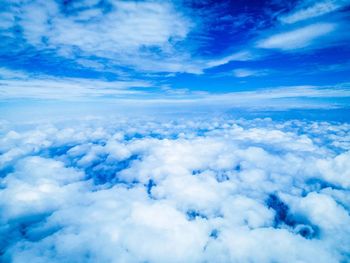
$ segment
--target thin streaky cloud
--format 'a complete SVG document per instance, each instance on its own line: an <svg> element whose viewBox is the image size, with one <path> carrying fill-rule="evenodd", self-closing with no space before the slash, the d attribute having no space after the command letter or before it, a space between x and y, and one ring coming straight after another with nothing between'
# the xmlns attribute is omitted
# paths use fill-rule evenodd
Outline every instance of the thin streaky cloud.
<svg viewBox="0 0 350 263"><path fill-rule="evenodd" d="M293 50L303 48L312 45L314 41L323 36L328 34L336 29L336 25L332 23L317 23L300 28L290 31L272 35L258 42L257 47L267 49Z"/></svg>
<svg viewBox="0 0 350 263"><path fill-rule="evenodd" d="M336 1L328 0L326 1L319 1L308 7L302 6L297 10L296 11L286 15L279 18L282 23L291 24L299 22L305 20L318 17L329 13L335 11L349 3L349 1L345 0Z"/></svg>

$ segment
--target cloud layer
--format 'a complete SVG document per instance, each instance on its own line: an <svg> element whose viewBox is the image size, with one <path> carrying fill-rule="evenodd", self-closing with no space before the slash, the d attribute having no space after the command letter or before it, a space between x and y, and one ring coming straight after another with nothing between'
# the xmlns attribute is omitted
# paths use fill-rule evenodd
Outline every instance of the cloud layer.
<svg viewBox="0 0 350 263"><path fill-rule="evenodd" d="M269 119L243 120L217 119L192 119L172 121L120 120L113 121L93 120L76 123L39 124L19 130L4 122L1 127L0 156L1 177L0 198L0 259L5 262L74 262L295 262L340 262L349 260L350 226L350 200L348 196L350 185L350 143L349 124L293 121L275 122Z"/></svg>

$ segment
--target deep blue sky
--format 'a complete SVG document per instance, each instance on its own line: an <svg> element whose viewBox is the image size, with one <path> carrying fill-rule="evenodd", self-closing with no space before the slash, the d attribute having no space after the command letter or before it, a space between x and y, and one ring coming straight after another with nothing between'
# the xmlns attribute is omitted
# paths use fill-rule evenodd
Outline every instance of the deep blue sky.
<svg viewBox="0 0 350 263"><path fill-rule="evenodd" d="M348 106L350 93L350 33L350 1L345 0L253 1L198 1L194 0L168 1L46 0L38 1L3 0L0 9L0 101L24 102L29 100L94 101L125 101L136 103L192 104L196 103L254 108L258 107L297 108L320 108Z"/></svg>

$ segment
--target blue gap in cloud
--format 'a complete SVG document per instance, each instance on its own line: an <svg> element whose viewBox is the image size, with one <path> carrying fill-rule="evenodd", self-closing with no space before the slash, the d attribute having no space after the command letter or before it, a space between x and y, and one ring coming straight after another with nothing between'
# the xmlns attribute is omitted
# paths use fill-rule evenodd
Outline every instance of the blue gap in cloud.
<svg viewBox="0 0 350 263"><path fill-rule="evenodd" d="M319 228L316 226L311 224L307 219L300 216L294 215L291 214L288 205L283 202L276 194L270 194L266 202L268 208L273 209L275 212L274 224L275 228L279 228L285 226L283 225L290 227L296 233L307 239L317 238L319 234Z"/></svg>
<svg viewBox="0 0 350 263"><path fill-rule="evenodd" d="M158 185L154 182L154 181L153 179L149 179L149 180L146 186L147 192L147 193L151 198L152 196L152 188Z"/></svg>
<svg viewBox="0 0 350 263"><path fill-rule="evenodd" d="M140 159L140 156L136 155L132 155L132 156L124 160L117 162L107 163L106 161L107 155L98 161L85 169L86 174L87 174L89 179L93 179L94 184L98 185L107 183L114 184L126 184L131 186L138 182L131 182L127 182L118 178L118 172L126 169L130 167L133 161Z"/></svg>
<svg viewBox="0 0 350 263"><path fill-rule="evenodd" d="M123 181L118 178L117 173L121 171L130 167L131 163L135 160L140 159L140 156L134 155L124 160L120 161L107 161L108 154L98 155L98 159L93 161L86 167L84 167L84 171L87 176L86 179L92 179L95 185L99 185L108 183L113 184L125 184L129 185L130 183ZM38 155L47 158L55 158L65 156L70 149L78 145L79 144L69 144L71 145L66 145L51 147L42 150ZM68 159L68 163L65 165L72 167L76 167L76 163L84 154L78 158ZM92 143L104 146L106 141L92 141ZM13 169L12 166L8 169ZM137 182L132 182L133 184Z"/></svg>
<svg viewBox="0 0 350 263"><path fill-rule="evenodd" d="M305 184L302 185L304 189L303 190L302 196L306 196L309 192L314 191L318 192L323 189L328 188L334 189L337 190L344 190L343 188L339 186L323 180L319 178L311 178L306 181Z"/></svg>
<svg viewBox="0 0 350 263"><path fill-rule="evenodd" d="M219 235L219 231L217 229L213 229L210 234L209 236L213 239L217 239Z"/></svg>
<svg viewBox="0 0 350 263"><path fill-rule="evenodd" d="M27 214L23 216L19 217L14 220L10 220L7 224L0 227L0 260L2 256L7 249L18 241L20 241L24 239L30 241L34 241L34 242L51 235L56 232L61 228L57 226L48 230L35 233L34 229L53 213L53 211L49 211L40 213L35 213L35 211L30 214Z"/></svg>
<svg viewBox="0 0 350 263"><path fill-rule="evenodd" d="M13 163L9 164L8 164L0 168L0 178L4 178L5 177L9 174L14 172ZM0 190L1 188L1 183L0 185Z"/></svg>
<svg viewBox="0 0 350 263"><path fill-rule="evenodd" d="M78 145L74 144L68 144L70 145L66 145L52 146L48 148L42 150L38 155L39 155L46 158L53 158L61 156L67 154L68 151L74 147Z"/></svg>
<svg viewBox="0 0 350 263"><path fill-rule="evenodd" d="M209 219L208 218L204 213L200 213L202 212L195 210L191 209L187 211L186 214L188 220L191 221L195 220L197 218Z"/></svg>

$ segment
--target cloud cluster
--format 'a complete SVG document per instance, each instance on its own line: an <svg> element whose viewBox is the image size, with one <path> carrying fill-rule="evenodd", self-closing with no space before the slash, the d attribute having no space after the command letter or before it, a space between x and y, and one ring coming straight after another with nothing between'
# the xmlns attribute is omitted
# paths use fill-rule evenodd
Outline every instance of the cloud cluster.
<svg viewBox="0 0 350 263"><path fill-rule="evenodd" d="M81 122L32 125L19 129L5 122L1 124L0 155L0 258L2 262L66 262L342 262L349 260L350 228L350 200L348 196L350 185L350 125L345 123L294 121L275 122L270 119L240 120L222 119L186 119L173 121L123 120L108 121L93 119Z"/></svg>
<svg viewBox="0 0 350 263"><path fill-rule="evenodd" d="M0 24L10 32L15 28L20 28L25 42L39 50L55 50L59 55L69 58L83 57L90 58L90 56L108 58L117 65L136 67L143 70L160 70L165 67L167 71L173 71L173 67L181 67L177 62L175 55L180 55L175 49L175 44L186 37L191 27L190 21L170 2L154 1L105 1L88 0L84 1L21 1L17 4L10 1L5 1L5 15L12 16L12 20L0 21ZM164 58L165 63L157 63L160 56ZM156 61L152 65L152 60Z"/></svg>
<svg viewBox="0 0 350 263"><path fill-rule="evenodd" d="M107 0L59 1L49 0L21 1L5 0L0 11L0 34L4 39L4 54L12 53L27 59L39 53L47 58L64 62L74 61L71 67L89 68L98 71L119 71L125 74L131 74L130 70L142 73L148 72L161 73L183 73L202 74L207 69L236 61L256 60L266 55L267 50L274 49L285 51L325 48L331 43L341 44L349 39L341 32L348 31L347 18L342 15L342 10L348 8L349 0L300 1L296 4L284 3L275 8L268 4L260 14L252 15L254 4L244 7L237 3L237 10L231 10L232 3L196 3L196 1L117 1ZM232 34L237 31L246 39L245 48L231 40ZM222 41L220 34L224 33L227 44L220 52L213 52ZM201 52L204 46L208 52ZM206 8L199 8L202 4ZM285 5L290 6L287 11ZM249 10L244 12L245 7ZM257 39L251 37L253 34Z"/></svg>

